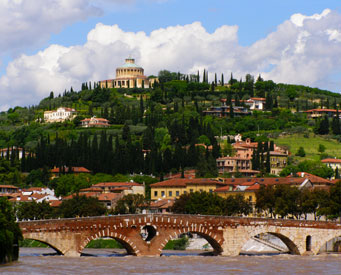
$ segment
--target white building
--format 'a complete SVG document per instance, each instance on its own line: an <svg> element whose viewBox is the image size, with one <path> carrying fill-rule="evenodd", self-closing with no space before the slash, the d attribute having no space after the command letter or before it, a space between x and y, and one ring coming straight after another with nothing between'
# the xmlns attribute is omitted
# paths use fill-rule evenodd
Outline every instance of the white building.
<svg viewBox="0 0 341 275"><path fill-rule="evenodd" d="M63 122L66 120L73 120L76 115L76 110L71 108L61 107L60 106L57 110L53 111L45 111L44 114L44 118L45 122L49 123L56 122Z"/></svg>
<svg viewBox="0 0 341 275"><path fill-rule="evenodd" d="M340 175L341 173L341 159L331 158L326 158L328 159L323 159L321 162L325 164L329 167L333 169L334 173L337 167L338 170ZM334 178L333 176L332 178Z"/></svg>
<svg viewBox="0 0 341 275"><path fill-rule="evenodd" d="M108 120L103 118L91 117L92 118L87 118L83 120L81 120L81 126L86 128L91 127L109 127L110 125Z"/></svg>
<svg viewBox="0 0 341 275"><path fill-rule="evenodd" d="M251 98L246 101L246 105L250 106L250 109L253 110L264 110L265 106L266 99L264 98L259 98L253 97Z"/></svg>

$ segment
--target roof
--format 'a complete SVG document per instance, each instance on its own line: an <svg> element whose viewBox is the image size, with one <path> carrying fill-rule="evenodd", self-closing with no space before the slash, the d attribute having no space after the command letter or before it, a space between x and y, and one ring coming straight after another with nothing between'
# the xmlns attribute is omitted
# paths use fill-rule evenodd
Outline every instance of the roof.
<svg viewBox="0 0 341 275"><path fill-rule="evenodd" d="M315 175L305 172L296 172L297 176L304 178L308 178L312 183L313 184L331 184L331 181Z"/></svg>
<svg viewBox="0 0 341 275"><path fill-rule="evenodd" d="M255 190L259 189L260 185L274 185L279 184L296 185L300 185L307 179L305 178L294 178L282 177L280 178L226 178L225 181L226 186L219 188L216 189L215 192L222 192L231 191L229 186L250 186L244 190ZM255 185L259 185L259 187L254 187L250 188L250 187Z"/></svg>
<svg viewBox="0 0 341 275"><path fill-rule="evenodd" d="M19 189L18 187L11 185L0 185L0 188L6 188Z"/></svg>
<svg viewBox="0 0 341 275"><path fill-rule="evenodd" d="M72 167L72 172L75 173L90 173L92 172L84 167ZM60 171L59 167L51 169L51 172L54 173L59 173ZM65 167L65 172L67 173L69 169L69 167Z"/></svg>
<svg viewBox="0 0 341 275"><path fill-rule="evenodd" d="M102 189L100 188L94 187L90 187L88 188L84 188L79 190L80 193L91 192L102 192Z"/></svg>
<svg viewBox="0 0 341 275"><path fill-rule="evenodd" d="M320 161L323 163L341 163L341 159L331 158L327 158Z"/></svg>
<svg viewBox="0 0 341 275"><path fill-rule="evenodd" d="M102 182L104 183L99 183L92 186L93 187L98 187L102 188L109 187L128 187L137 186L141 186L143 185L133 182Z"/></svg>
<svg viewBox="0 0 341 275"><path fill-rule="evenodd" d="M305 111L303 112L337 112L337 110L333 109L326 109L316 108L318 109L313 109Z"/></svg>
<svg viewBox="0 0 341 275"><path fill-rule="evenodd" d="M98 198L99 201L112 201L112 200L120 198L122 195L119 193L103 193L99 195Z"/></svg>
<svg viewBox="0 0 341 275"><path fill-rule="evenodd" d="M169 208L173 206L175 201L174 199L163 199L159 200L150 202L149 208L150 206L150 208L165 209Z"/></svg>
<svg viewBox="0 0 341 275"><path fill-rule="evenodd" d="M252 97L249 99L253 100L262 101L266 101L266 98L262 98Z"/></svg>
<svg viewBox="0 0 341 275"><path fill-rule="evenodd" d="M226 185L222 182L214 179L198 178L191 179L181 178L173 178L175 179L171 179L164 181L156 183L150 185L150 187L185 187L188 185Z"/></svg>
<svg viewBox="0 0 341 275"><path fill-rule="evenodd" d="M50 201L50 206L55 207L59 207L62 202L63 201L56 200L52 200L54 201Z"/></svg>

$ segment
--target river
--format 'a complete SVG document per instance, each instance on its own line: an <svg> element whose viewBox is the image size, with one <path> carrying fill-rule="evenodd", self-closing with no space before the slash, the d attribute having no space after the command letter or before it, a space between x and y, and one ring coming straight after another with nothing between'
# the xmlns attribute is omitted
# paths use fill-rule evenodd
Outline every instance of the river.
<svg viewBox="0 0 341 275"><path fill-rule="evenodd" d="M41 248L21 248L19 261L6 265L0 267L1 274L100 274L212 274L334 274L341 275L341 254L326 254L315 256L301 256L287 255L265 256L238 256L234 257L212 256L200 256L193 252L165 252L169 256L155 257L141 257L127 256L120 254L115 254L114 249L87 249L86 253L97 255L95 257L87 256L83 256L79 258L68 258L61 256L43 256L43 253L51 253L53 250Z"/></svg>

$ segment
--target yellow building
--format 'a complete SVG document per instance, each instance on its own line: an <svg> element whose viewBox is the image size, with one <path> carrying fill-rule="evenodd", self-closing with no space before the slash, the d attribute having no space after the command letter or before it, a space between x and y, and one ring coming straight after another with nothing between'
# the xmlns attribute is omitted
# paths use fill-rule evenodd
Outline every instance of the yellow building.
<svg viewBox="0 0 341 275"><path fill-rule="evenodd" d="M270 172L271 174L279 176L281 172L286 166L287 164L288 154L274 151L271 151L270 154Z"/></svg>
<svg viewBox="0 0 341 275"><path fill-rule="evenodd" d="M223 182L213 179L196 178L192 179L176 178L149 185L151 188L151 198L152 200L177 198L184 194L187 194L197 192L206 192L213 193L215 189L225 185Z"/></svg>
<svg viewBox="0 0 341 275"><path fill-rule="evenodd" d="M141 88L148 88L152 86L157 79L158 78L149 78L144 75L144 69L141 67L135 64L135 60L132 58L125 59L125 64L120 67L116 68L116 79L111 79L100 81L100 87L103 88L136 88L134 87Z"/></svg>

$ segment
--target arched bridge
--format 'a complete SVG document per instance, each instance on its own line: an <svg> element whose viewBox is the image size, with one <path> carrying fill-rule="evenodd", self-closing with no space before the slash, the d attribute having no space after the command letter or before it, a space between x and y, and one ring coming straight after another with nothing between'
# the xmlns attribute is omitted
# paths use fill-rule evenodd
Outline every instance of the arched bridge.
<svg viewBox="0 0 341 275"><path fill-rule="evenodd" d="M36 240L46 243L65 256L79 256L86 245L93 239L108 237L115 239L125 247L129 254L140 256L153 256L160 255L163 248L170 239L176 238L181 234L190 232L195 233L205 238L212 246L217 254L229 256L238 255L244 245L250 238L263 233L270 233L280 238L288 247L292 254L302 255L307 253L316 254L325 243L333 238L341 236L341 223L316 221L249 218L193 215L149 214L124 215L66 219L33 221L20 222L20 227L23 233L24 238ZM143 238L140 232L145 230L148 234Z"/></svg>

